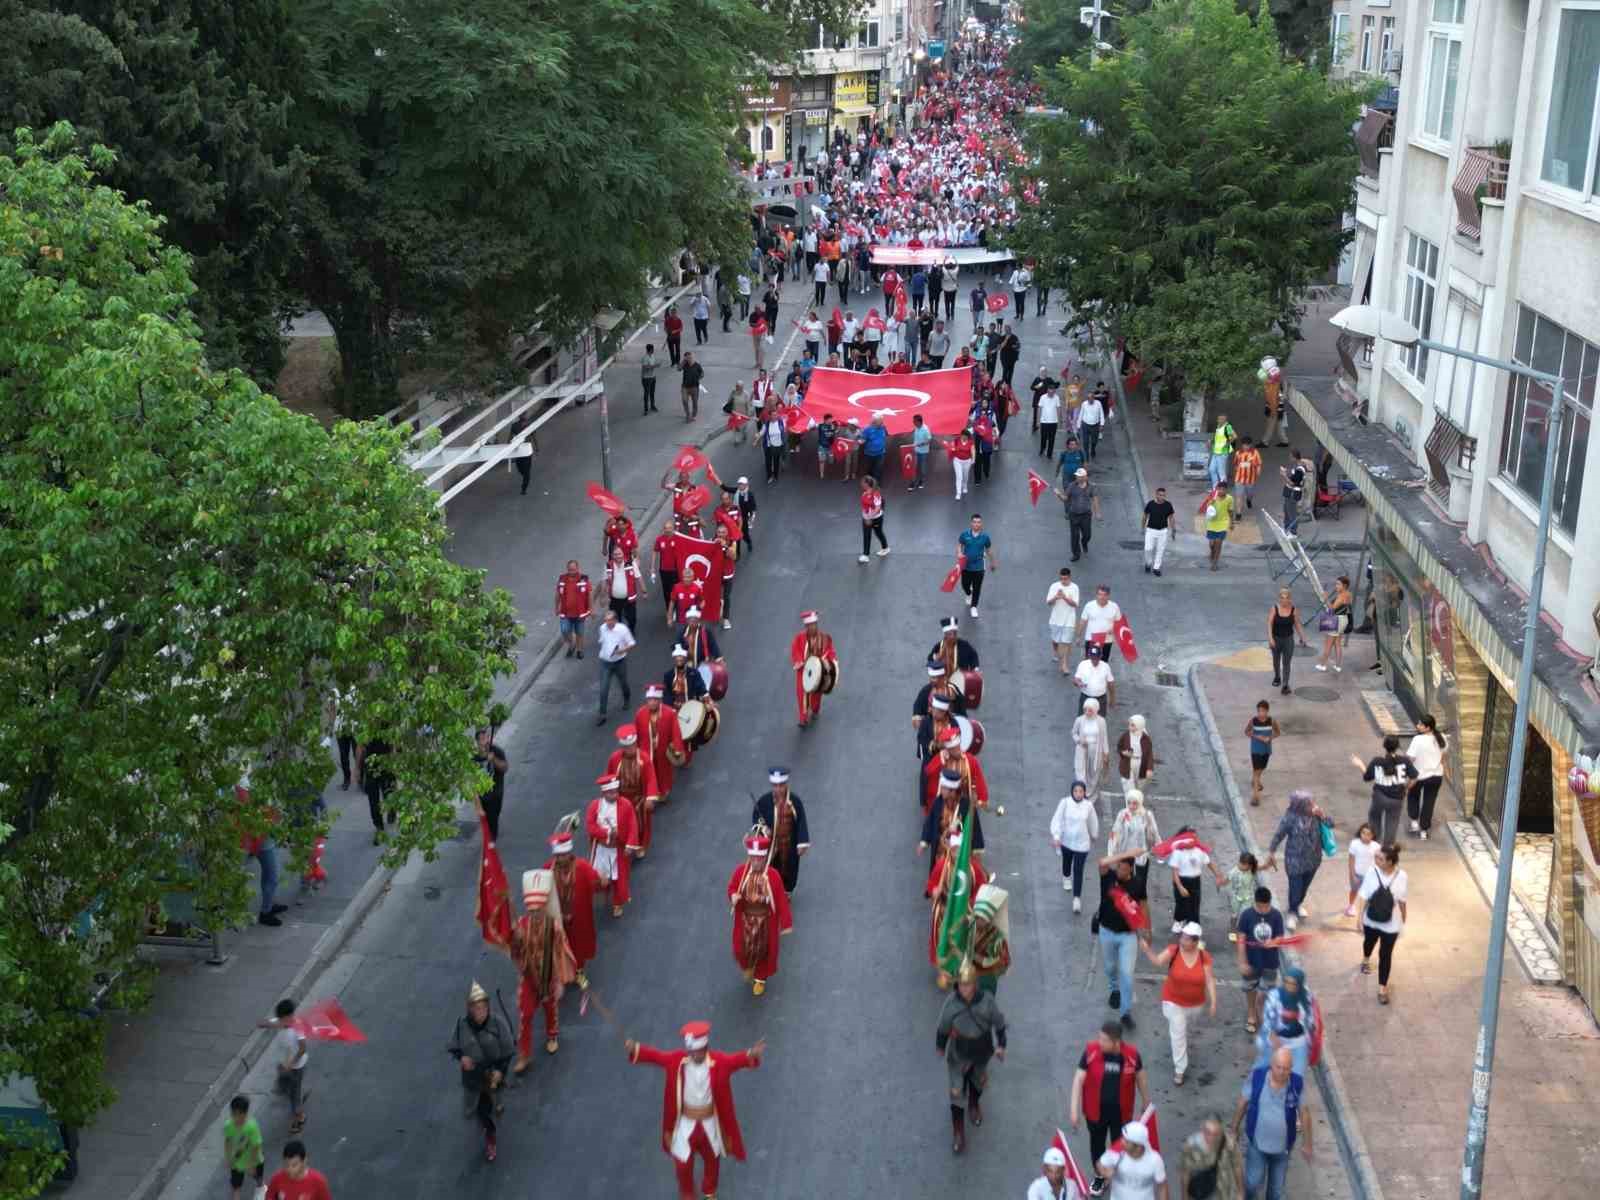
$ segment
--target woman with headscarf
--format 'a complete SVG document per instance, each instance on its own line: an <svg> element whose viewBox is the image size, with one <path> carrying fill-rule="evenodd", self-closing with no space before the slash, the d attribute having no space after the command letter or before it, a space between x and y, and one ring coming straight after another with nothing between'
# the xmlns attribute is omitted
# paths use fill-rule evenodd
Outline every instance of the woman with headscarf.
<svg viewBox="0 0 1600 1200"><path fill-rule="evenodd" d="M1120 736L1118 744L1118 763L1125 793L1130 790L1144 790L1153 774L1155 760L1152 741L1147 732L1145 716L1136 714L1130 717L1128 729Z"/></svg>
<svg viewBox="0 0 1600 1200"><path fill-rule="evenodd" d="M1285 910L1286 927L1292 932L1300 919L1309 915L1304 905L1305 898L1323 857L1321 826L1327 819L1322 810L1313 803L1311 791L1298 788L1290 793L1288 810L1284 813L1270 842L1268 857L1262 869L1270 869L1277 864L1276 851L1281 843L1285 847L1284 868L1288 877L1288 900Z"/></svg>
<svg viewBox="0 0 1600 1200"><path fill-rule="evenodd" d="M1274 1051L1282 1047L1289 1048L1294 1058L1294 1071L1305 1077L1309 1072L1311 1043L1316 1020L1313 999L1305 980L1305 972L1297 967L1285 967L1281 972L1279 986L1268 991L1264 1002L1261 1030L1257 1037L1257 1057L1252 1069L1268 1065Z"/></svg>
<svg viewBox="0 0 1600 1200"><path fill-rule="evenodd" d="M1098 801L1102 777L1109 760L1109 734L1097 700L1089 699L1084 702L1082 713L1073 721L1072 734L1074 749L1074 775L1084 783L1087 797L1092 801Z"/></svg>
<svg viewBox="0 0 1600 1200"><path fill-rule="evenodd" d="M1086 786L1082 780L1074 780L1069 795L1061 799L1050 823L1051 839L1062 855L1063 889L1073 892L1073 913L1081 912L1084 867L1099 832L1098 814L1094 803L1088 799Z"/></svg>
<svg viewBox="0 0 1600 1200"><path fill-rule="evenodd" d="M1114 856L1132 850L1147 851L1160 840L1155 818L1144 805L1143 793L1136 788L1125 793L1123 808L1114 819L1108 841L1108 856ZM1147 853L1141 853L1133 864L1142 881L1147 878L1150 860Z"/></svg>

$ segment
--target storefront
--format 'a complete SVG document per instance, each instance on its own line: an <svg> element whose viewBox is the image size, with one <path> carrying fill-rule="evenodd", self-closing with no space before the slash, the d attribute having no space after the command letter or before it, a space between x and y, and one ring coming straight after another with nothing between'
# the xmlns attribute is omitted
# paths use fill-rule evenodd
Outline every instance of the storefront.
<svg viewBox="0 0 1600 1200"><path fill-rule="evenodd" d="M874 71L840 73L834 77L834 114L838 123L853 136L857 133L869 131L879 112L881 72Z"/></svg>
<svg viewBox="0 0 1600 1200"><path fill-rule="evenodd" d="M740 138L757 163L785 161L786 119L790 107L791 81L786 77L770 79L764 88L746 84L742 89L744 117Z"/></svg>
<svg viewBox="0 0 1600 1200"><path fill-rule="evenodd" d="M793 81L790 96L790 110L784 118L784 158L805 170L827 152L833 121L833 75L801 76Z"/></svg>

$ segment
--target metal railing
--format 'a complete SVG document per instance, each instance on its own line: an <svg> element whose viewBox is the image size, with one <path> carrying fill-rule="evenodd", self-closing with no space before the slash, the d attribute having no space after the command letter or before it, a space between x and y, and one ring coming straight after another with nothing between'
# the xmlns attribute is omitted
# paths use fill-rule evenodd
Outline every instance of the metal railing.
<svg viewBox="0 0 1600 1200"><path fill-rule="evenodd" d="M1494 153L1491 147L1468 147L1451 188L1457 211L1456 232L1477 240L1481 235L1481 201L1485 199L1504 200L1509 176L1509 160Z"/></svg>
<svg viewBox="0 0 1600 1200"><path fill-rule="evenodd" d="M1357 130L1355 138L1357 145L1362 174L1374 180L1379 177L1380 151L1393 146L1395 121L1393 115L1380 109L1369 109Z"/></svg>

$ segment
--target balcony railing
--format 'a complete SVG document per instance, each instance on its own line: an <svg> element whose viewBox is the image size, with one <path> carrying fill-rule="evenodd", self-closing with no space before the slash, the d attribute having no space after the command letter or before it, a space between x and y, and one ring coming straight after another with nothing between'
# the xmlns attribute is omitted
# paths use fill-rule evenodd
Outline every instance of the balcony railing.
<svg viewBox="0 0 1600 1200"><path fill-rule="evenodd" d="M1379 173L1380 150L1392 147L1394 135L1394 115L1376 108L1368 110L1356 132L1356 139L1362 174L1376 181Z"/></svg>
<svg viewBox="0 0 1600 1200"><path fill-rule="evenodd" d="M1495 154L1493 147L1468 147L1452 188L1457 210L1456 232L1476 240L1481 236L1481 199L1504 200L1509 176L1509 159Z"/></svg>

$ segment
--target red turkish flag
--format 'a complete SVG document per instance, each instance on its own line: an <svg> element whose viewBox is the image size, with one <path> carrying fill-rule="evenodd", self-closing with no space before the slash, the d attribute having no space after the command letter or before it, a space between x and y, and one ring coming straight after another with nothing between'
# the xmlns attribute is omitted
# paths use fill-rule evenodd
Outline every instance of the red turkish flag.
<svg viewBox="0 0 1600 1200"><path fill-rule="evenodd" d="M589 498L608 514L613 516L620 515L625 512L626 507L622 501L595 481L589 481L586 485L586 492Z"/></svg>
<svg viewBox="0 0 1600 1200"><path fill-rule="evenodd" d="M720 543L679 533L673 535L674 549L681 570L690 565L696 566L702 592L702 617L708 623L720 621L722 613L723 550Z"/></svg>
<svg viewBox="0 0 1600 1200"><path fill-rule="evenodd" d="M1062 1153L1066 1161L1066 1179L1076 1186L1080 1197L1088 1197L1090 1193L1090 1185L1075 1160L1064 1133L1057 1127L1051 1146Z"/></svg>
<svg viewBox="0 0 1600 1200"><path fill-rule="evenodd" d="M1197 515L1205 515L1207 509L1217 498L1225 493L1226 489L1225 485L1218 485L1211 488L1202 499L1197 509Z"/></svg>
<svg viewBox="0 0 1600 1200"><path fill-rule="evenodd" d="M330 998L298 1011L291 1022L291 1026L305 1037L312 1040L345 1042L358 1044L367 1042L366 1036L348 1017L336 999Z"/></svg>
<svg viewBox="0 0 1600 1200"><path fill-rule="evenodd" d="M1138 652L1133 633L1125 615L1119 615L1113 626L1112 632L1125 660L1131 663L1137 660Z"/></svg>
<svg viewBox="0 0 1600 1200"><path fill-rule="evenodd" d="M1131 930L1136 930L1147 927L1149 923L1148 916L1134 899L1121 886L1113 885L1111 889L1111 895L1115 906Z"/></svg>
<svg viewBox="0 0 1600 1200"><path fill-rule="evenodd" d="M1152 854L1159 859L1168 859L1175 850L1188 849L1200 849L1209 855L1213 851L1210 846L1200 841L1193 832L1185 832L1163 840L1150 848Z"/></svg>
<svg viewBox="0 0 1600 1200"><path fill-rule="evenodd" d="M954 592L959 583L962 570L959 560L944 579L940 586L941 591L947 593Z"/></svg>
<svg viewBox="0 0 1600 1200"><path fill-rule="evenodd" d="M1003 292L996 292L988 296L986 306L989 312L997 314L1003 311L1008 307L1010 302Z"/></svg>
<svg viewBox="0 0 1600 1200"><path fill-rule="evenodd" d="M1152 1104L1147 1106L1142 1115L1137 1119L1138 1123L1145 1126L1149 1135L1150 1148L1160 1153L1159 1130L1155 1106ZM1124 1147L1124 1139L1119 1136L1111 1145L1110 1150L1121 1155Z"/></svg>
<svg viewBox="0 0 1600 1200"><path fill-rule="evenodd" d="M1041 495L1050 487L1046 480L1030 469L1027 473L1030 502L1036 507Z"/></svg>
<svg viewBox="0 0 1600 1200"><path fill-rule="evenodd" d="M704 484L699 484L682 496L677 507L683 513L695 513L710 503L712 498L709 488Z"/></svg>
<svg viewBox="0 0 1600 1200"><path fill-rule="evenodd" d="M751 419L746 415L735 412L728 414L727 428L731 431L738 431Z"/></svg>
<svg viewBox="0 0 1600 1200"><path fill-rule="evenodd" d="M886 329L886 324L882 316L880 316L876 308L870 308L863 324L864 329L881 332Z"/></svg>
<svg viewBox="0 0 1600 1200"><path fill-rule="evenodd" d="M703 453L697 447L686 445L681 447L673 462L673 470L683 472L693 472L705 467L708 461Z"/></svg>
<svg viewBox="0 0 1600 1200"><path fill-rule="evenodd" d="M836 437L832 447L832 456L836 461L843 462L850 452L850 443L845 437Z"/></svg>
<svg viewBox="0 0 1600 1200"><path fill-rule="evenodd" d="M785 418L786 427L791 434L802 435L817 424L815 419L801 407L795 406L790 409Z"/></svg>
<svg viewBox="0 0 1600 1200"><path fill-rule="evenodd" d="M509 897L509 884L496 847L490 836L487 816L480 813L481 850L476 915L484 941L492 946L507 947L511 939L512 919Z"/></svg>
<svg viewBox="0 0 1600 1200"><path fill-rule="evenodd" d="M892 435L910 433L913 415L921 415L928 428L935 434L954 434L964 428L971 398L971 370L961 368L889 376L855 372L834 368L816 368L801 405L819 422L828 412L843 418L854 416L865 427L875 415L883 418L886 431Z"/></svg>
<svg viewBox="0 0 1600 1200"><path fill-rule="evenodd" d="M915 475L915 449L910 445L902 445L900 449L900 464L903 479L912 480Z"/></svg>

